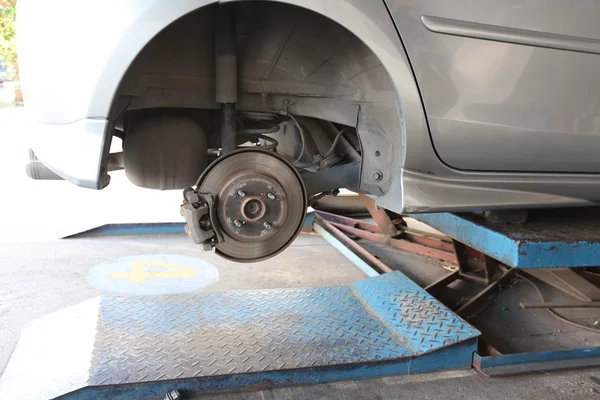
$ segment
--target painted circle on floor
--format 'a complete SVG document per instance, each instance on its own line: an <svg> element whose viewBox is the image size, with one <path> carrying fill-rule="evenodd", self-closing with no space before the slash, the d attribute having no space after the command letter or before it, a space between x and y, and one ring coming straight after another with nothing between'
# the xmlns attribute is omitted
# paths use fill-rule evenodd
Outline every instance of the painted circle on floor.
<svg viewBox="0 0 600 400"><path fill-rule="evenodd" d="M86 276L87 282L93 287L102 291L126 294L145 295L174 294L193 291L211 285L219 280L219 271L213 264L201 259L187 256L171 254L145 254L140 255L120 257L97 265L91 268Z"/></svg>

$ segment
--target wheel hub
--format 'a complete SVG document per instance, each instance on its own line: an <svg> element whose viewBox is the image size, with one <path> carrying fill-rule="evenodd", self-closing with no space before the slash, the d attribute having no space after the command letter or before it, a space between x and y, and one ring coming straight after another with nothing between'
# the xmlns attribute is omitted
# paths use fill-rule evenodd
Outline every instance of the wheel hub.
<svg viewBox="0 0 600 400"><path fill-rule="evenodd" d="M219 205L218 214L224 231L234 239L244 242L256 242L265 240L276 234L287 216L287 197L284 189L275 179L267 175L253 171L246 171L231 177L223 186L219 195Z"/></svg>
<svg viewBox="0 0 600 400"><path fill-rule="evenodd" d="M288 246L300 232L306 212L307 203L306 192L301 177L293 166L282 157L271 151L251 149L237 151L219 159L209 166L200 179L195 190L187 190L181 212L186 218L190 235L197 243L201 243L207 248L216 247L217 253L228 259L241 262L250 262L262 260L276 255ZM197 222L201 207L205 215L207 203L211 203L210 209L210 224L204 216L204 227ZM200 199L206 199L215 201L204 201Z"/></svg>

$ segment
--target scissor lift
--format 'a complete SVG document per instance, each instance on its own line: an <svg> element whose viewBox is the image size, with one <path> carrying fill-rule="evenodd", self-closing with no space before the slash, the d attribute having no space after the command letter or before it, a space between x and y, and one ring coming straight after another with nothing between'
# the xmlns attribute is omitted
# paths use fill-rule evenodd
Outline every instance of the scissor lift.
<svg viewBox="0 0 600 400"><path fill-rule="evenodd" d="M0 381L0 399L155 399L175 390L182 395L332 381L472 368L474 362L486 372L520 366L556 361L575 360L575 366L600 364L600 349L578 349L565 353L489 357L477 354L480 332L451 311L428 292L396 270L348 285L328 287L207 293L166 296L125 297L101 296L36 320L25 328L8 366ZM415 217L504 264L514 268L565 267L596 265L600 259L600 233L594 233L597 219L571 219L570 225L552 218L523 225L491 225L469 215L433 214ZM364 268L365 262L353 257Z"/></svg>

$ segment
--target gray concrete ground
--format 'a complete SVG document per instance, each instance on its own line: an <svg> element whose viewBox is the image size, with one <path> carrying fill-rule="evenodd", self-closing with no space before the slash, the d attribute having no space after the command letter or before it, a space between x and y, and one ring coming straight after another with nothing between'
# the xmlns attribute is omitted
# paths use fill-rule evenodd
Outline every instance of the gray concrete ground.
<svg viewBox="0 0 600 400"><path fill-rule="evenodd" d="M449 372L399 377L389 377L377 379L275 389L241 394L204 395L192 400L349 400L488 400L542 400L575 399L596 399L600 398L599 369L587 372L575 371L547 374L540 374L507 378L488 378L472 372Z"/></svg>

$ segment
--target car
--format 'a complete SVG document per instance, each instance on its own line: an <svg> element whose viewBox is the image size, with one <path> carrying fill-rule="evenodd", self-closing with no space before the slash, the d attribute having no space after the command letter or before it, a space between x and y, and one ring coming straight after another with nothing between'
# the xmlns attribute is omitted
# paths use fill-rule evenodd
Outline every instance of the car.
<svg viewBox="0 0 600 400"><path fill-rule="evenodd" d="M372 195L380 207L400 213L518 209L591 205L600 200L600 53L600 0L562 2L482 0L350 0L220 1L123 0L106 2L65 0L20 0L18 4L18 46L25 98L35 129L31 146L40 163L64 179L86 188L101 189L110 183L108 171L121 168L134 185L160 190L184 189L181 211L187 222L187 231L195 242L234 261L249 262L269 258L284 249L298 235L307 206L315 196L344 188ZM123 139L123 154L108 154L112 139Z"/></svg>

